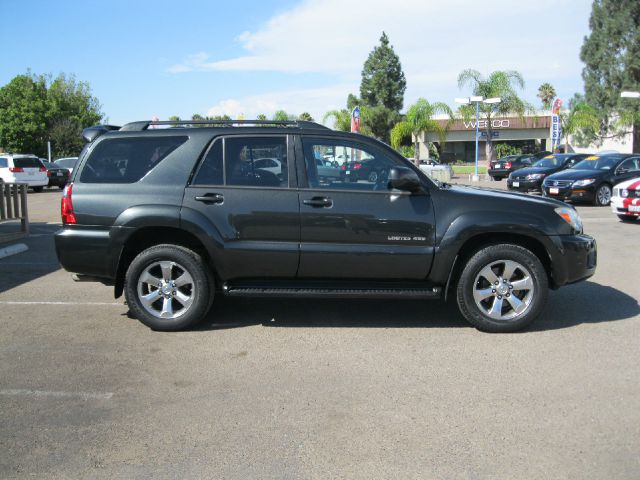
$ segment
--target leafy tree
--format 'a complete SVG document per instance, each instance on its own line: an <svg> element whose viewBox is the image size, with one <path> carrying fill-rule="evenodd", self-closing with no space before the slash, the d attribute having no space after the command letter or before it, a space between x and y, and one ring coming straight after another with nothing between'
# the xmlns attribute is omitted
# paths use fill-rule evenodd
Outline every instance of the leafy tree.
<svg viewBox="0 0 640 480"><path fill-rule="evenodd" d="M381 105L391 110L398 112L403 107L404 93L406 89L406 81L399 58L390 44L387 35L383 32L380 38L380 45L375 47L368 57L363 66L360 93L362 100L369 106L377 106Z"/></svg>
<svg viewBox="0 0 640 480"><path fill-rule="evenodd" d="M549 83L543 83L538 89L537 97L541 100L543 108L546 109L550 109L554 100L556 96L556 92L554 87Z"/></svg>
<svg viewBox="0 0 640 480"><path fill-rule="evenodd" d="M261 120L262 121L267 120L267 116L266 115L261 113L262 114L258 114L256 117L257 120Z"/></svg>
<svg viewBox="0 0 640 480"><path fill-rule="evenodd" d="M565 153L568 152L569 140L569 136L575 135L579 131L597 132L600 126L600 123L597 110L591 105L582 102L570 106L569 113L560 113L560 119L565 140Z"/></svg>
<svg viewBox="0 0 640 480"><path fill-rule="evenodd" d="M178 116L172 115L174 116L170 116L168 120L170 121L174 121L177 122L181 121L181 118Z"/></svg>
<svg viewBox="0 0 640 480"><path fill-rule="evenodd" d="M499 144L495 145L495 151L498 159L508 155L516 155L522 153L522 149L519 147L504 143Z"/></svg>
<svg viewBox="0 0 640 480"><path fill-rule="evenodd" d="M313 122L314 120L312 116L307 112L302 112L298 117L299 120L308 121Z"/></svg>
<svg viewBox="0 0 640 480"><path fill-rule="evenodd" d="M6 85L0 88L0 143L5 149L22 153L33 153L39 156L45 156L47 149L47 141L51 140L54 156L78 154L84 144L79 133L81 129L99 123L103 116L98 100L92 96L88 83L76 81L74 77L62 74L52 80L50 76L32 74L29 72L15 77Z"/></svg>
<svg viewBox="0 0 640 480"><path fill-rule="evenodd" d="M585 82L586 101L596 108L601 119L600 137L624 135L630 130L633 134L633 152L640 151L640 102L636 99L628 99L620 98L620 92L624 90L640 91L640 3L636 0L594 0L589 23L591 33L586 37L582 46L580 57L585 64L582 75Z"/></svg>
<svg viewBox="0 0 640 480"><path fill-rule="evenodd" d="M285 121L289 120L289 115L286 111L282 110L279 110L274 113L273 120L276 121Z"/></svg>
<svg viewBox="0 0 640 480"><path fill-rule="evenodd" d="M350 131L351 127L351 111L346 109L339 110L332 110L325 113L323 117L323 122L325 122L332 117L334 119L333 123L333 127L335 130L346 131Z"/></svg>
<svg viewBox="0 0 640 480"><path fill-rule="evenodd" d="M493 146L491 121L497 115L503 115L514 113L523 118L525 113L534 108L518 96L515 88L524 89L524 79L518 71L494 71L487 78L475 70L469 69L461 72L458 77L458 85L460 89L468 86L472 88L473 95L488 98L501 97L501 103L492 104L480 103L480 118L487 121L484 129L486 133L486 144L485 148L487 163L496 158ZM468 119L475 118L475 105L461 106L459 111L463 118Z"/></svg>
<svg viewBox="0 0 640 480"><path fill-rule="evenodd" d="M453 113L447 104L441 102L429 103L425 98L419 98L416 103L409 107L405 119L395 125L391 131L391 143L393 147L397 149L406 135L410 134L415 138L414 155L415 162L418 166L420 158L418 136L422 133L436 132L442 145L445 140L447 126L443 127L440 122L432 118L437 114L447 114L449 117L449 124L453 119Z"/></svg>

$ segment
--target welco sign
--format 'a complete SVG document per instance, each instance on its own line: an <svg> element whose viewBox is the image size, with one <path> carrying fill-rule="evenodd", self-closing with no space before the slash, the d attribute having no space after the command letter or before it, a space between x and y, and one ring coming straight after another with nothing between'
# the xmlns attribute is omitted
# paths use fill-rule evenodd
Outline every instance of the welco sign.
<svg viewBox="0 0 640 480"><path fill-rule="evenodd" d="M491 128L510 128L510 119L495 119L490 122ZM476 121L471 121L467 122L465 121L463 122L465 129L476 129ZM478 123L478 129L486 129L489 124L489 120L479 120Z"/></svg>

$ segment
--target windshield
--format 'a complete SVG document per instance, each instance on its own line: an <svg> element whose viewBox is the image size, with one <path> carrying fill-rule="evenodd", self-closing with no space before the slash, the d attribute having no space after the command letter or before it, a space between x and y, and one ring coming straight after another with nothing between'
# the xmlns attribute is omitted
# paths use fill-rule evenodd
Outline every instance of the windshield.
<svg viewBox="0 0 640 480"><path fill-rule="evenodd" d="M611 169L619 158L617 157L607 157L591 156L580 162L571 167L572 169L581 170L607 170Z"/></svg>
<svg viewBox="0 0 640 480"><path fill-rule="evenodd" d="M533 166L536 167L556 167L560 165L561 161L557 158L552 156L548 156L536 162Z"/></svg>

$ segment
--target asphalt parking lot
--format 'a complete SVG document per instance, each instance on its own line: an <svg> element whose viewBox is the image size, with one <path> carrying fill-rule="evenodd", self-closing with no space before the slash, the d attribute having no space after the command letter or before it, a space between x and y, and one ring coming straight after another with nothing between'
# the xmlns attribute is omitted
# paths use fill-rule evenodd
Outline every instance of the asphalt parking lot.
<svg viewBox="0 0 640 480"><path fill-rule="evenodd" d="M0 478L190 478L261 479L392 478L396 479L640 478L640 279L640 224L623 224L606 208L579 206L586 232L597 237L600 263L595 277L551 293L543 317L525 333L496 335L481 333L467 325L453 304L406 301L300 301L225 299L216 302L206 321L195 331L156 334L129 316L122 299L113 300L112 289L96 284L77 284L56 263L52 235L59 227L59 190L29 195L32 236L25 241L30 251L0 260ZM505 188L505 181L482 185Z"/></svg>

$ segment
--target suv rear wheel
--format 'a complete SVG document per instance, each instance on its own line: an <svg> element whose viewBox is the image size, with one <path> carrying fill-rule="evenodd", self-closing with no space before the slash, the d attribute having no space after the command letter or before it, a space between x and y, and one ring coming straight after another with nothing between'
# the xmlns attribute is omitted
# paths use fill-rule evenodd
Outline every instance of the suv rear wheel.
<svg viewBox="0 0 640 480"><path fill-rule="evenodd" d="M125 282L125 294L128 305L135 317L154 330L165 331L174 331L189 327L200 321L206 314L211 302L213 276L209 274L202 258L196 253L184 247L166 244L148 248L135 257L127 270Z"/></svg>
<svg viewBox="0 0 640 480"><path fill-rule="evenodd" d="M546 272L537 256L525 248L512 244L499 244L486 247L475 253L467 263L461 275L457 289L457 302L463 316L473 325L480 330L490 332L511 332L519 330L530 324L541 312L547 300L548 294L548 282Z"/></svg>

